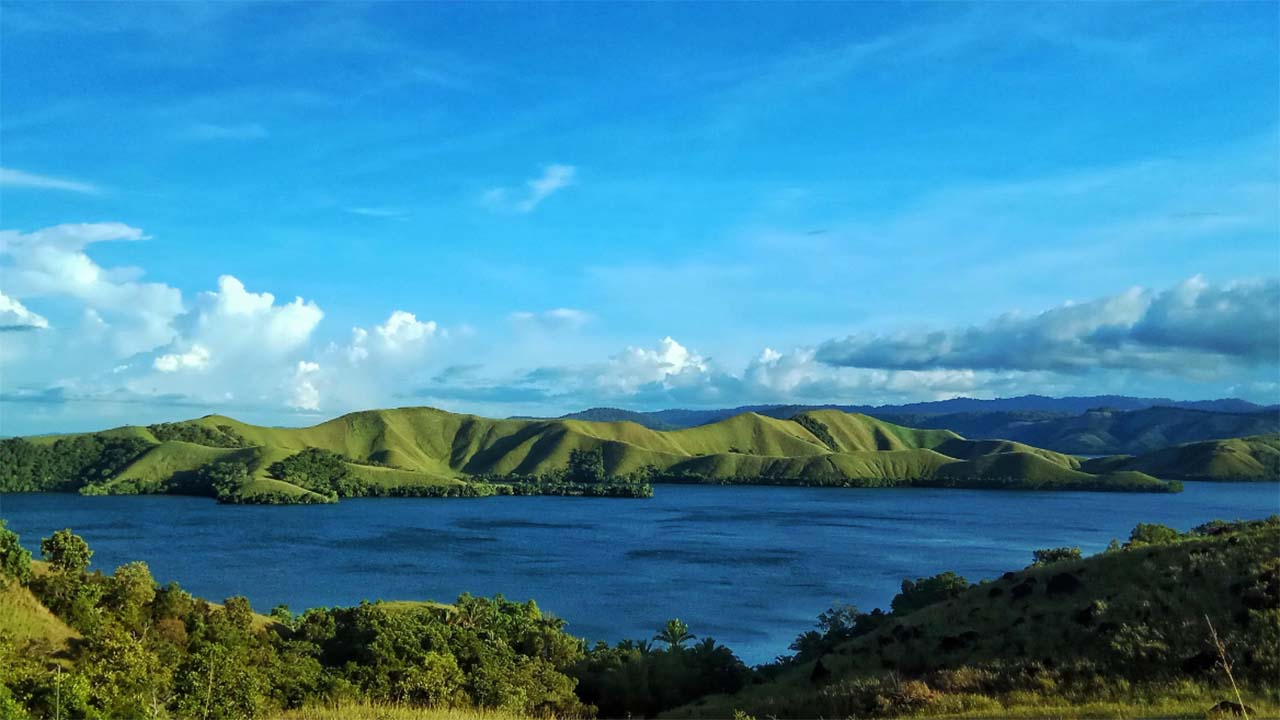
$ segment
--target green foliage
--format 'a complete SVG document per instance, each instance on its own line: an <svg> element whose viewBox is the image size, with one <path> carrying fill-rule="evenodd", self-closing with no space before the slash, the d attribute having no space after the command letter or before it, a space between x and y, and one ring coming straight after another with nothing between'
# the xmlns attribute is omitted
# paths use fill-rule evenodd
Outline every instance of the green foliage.
<svg viewBox="0 0 1280 720"><path fill-rule="evenodd" d="M677 618L669 620L666 624L652 639L665 643L670 650L676 650L683 649L683 645L697 638L691 633L687 624Z"/></svg>
<svg viewBox="0 0 1280 720"><path fill-rule="evenodd" d="M567 478L570 482L588 484L597 484L602 482L606 479L606 475L603 452L597 447L589 450L579 449L571 450L568 461L567 472Z"/></svg>
<svg viewBox="0 0 1280 720"><path fill-rule="evenodd" d="M72 491L91 484L110 480L152 446L146 441L137 437L121 437L98 434L88 434L59 439L51 443L37 444L21 438L0 439L0 492Z"/></svg>
<svg viewBox="0 0 1280 720"><path fill-rule="evenodd" d="M193 486L212 493L220 502L230 502L241 495L245 487L251 481L251 474L247 465L235 460L222 460L203 466L196 471Z"/></svg>
<svg viewBox="0 0 1280 720"><path fill-rule="evenodd" d="M709 638L685 647L693 637L685 623L673 619L655 637L668 644L664 650L654 650L647 641L623 641L612 647L600 642L574 667L572 673L578 680L577 692L584 702L596 706L601 717L652 716L710 694L735 692L746 685L753 674L732 651Z"/></svg>
<svg viewBox="0 0 1280 720"><path fill-rule="evenodd" d="M328 497L357 497L365 494L364 484L354 477L344 458L336 453L313 447L309 447L301 451L271 465L268 469L268 473L275 478Z"/></svg>
<svg viewBox="0 0 1280 720"><path fill-rule="evenodd" d="M971 586L966 579L950 571L933 576L914 580L904 579L901 586L901 592L892 599L891 606L894 615L905 615L932 604L957 597Z"/></svg>
<svg viewBox="0 0 1280 720"><path fill-rule="evenodd" d="M226 424L220 424L213 428L192 422L179 422L175 423L158 423L146 427L159 441L181 441L210 447L227 448L240 448L249 447L250 443L231 426Z"/></svg>
<svg viewBox="0 0 1280 720"><path fill-rule="evenodd" d="M841 447L830 432L826 425L812 415L808 413L797 415L793 420L809 431L829 448L834 451L838 451Z"/></svg>
<svg viewBox="0 0 1280 720"><path fill-rule="evenodd" d="M1049 565L1054 563L1082 559L1081 549L1078 547L1059 547L1057 548L1040 549L1033 551L1033 566L1037 567Z"/></svg>
<svg viewBox="0 0 1280 720"><path fill-rule="evenodd" d="M1140 523L1135 527L1130 536L1127 546L1137 546L1169 543L1177 540L1181 535L1175 529L1159 524Z"/></svg>
<svg viewBox="0 0 1280 720"><path fill-rule="evenodd" d="M54 569L64 573L73 574L79 574L85 571L90 563L93 553L83 538L74 533L68 528L54 532L50 537L42 539L40 547L43 558L52 565Z"/></svg>
<svg viewBox="0 0 1280 720"><path fill-rule="evenodd" d="M25 586L31 579L31 553L22 546L18 535L6 527L5 519L0 519L0 589L4 586L7 581L14 581Z"/></svg>

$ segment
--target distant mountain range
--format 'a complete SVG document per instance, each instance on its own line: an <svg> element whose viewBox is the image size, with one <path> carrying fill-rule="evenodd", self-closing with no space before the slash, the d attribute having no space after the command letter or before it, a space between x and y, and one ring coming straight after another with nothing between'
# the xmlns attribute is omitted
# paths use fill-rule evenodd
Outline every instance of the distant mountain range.
<svg viewBox="0 0 1280 720"><path fill-rule="evenodd" d="M1280 432L1280 406L1264 406L1238 399L1191 401L1109 395L1056 398L1028 394L1020 397L985 400L966 398L898 405L871 406L855 405L771 405L702 410L677 409L641 412L613 408L594 408L559 418L606 422L631 421L659 431L707 425L747 411L784 420L818 408L865 414L898 425L918 428L951 430L969 438L1013 440L1064 453L1096 455L1142 453L1182 443Z"/></svg>

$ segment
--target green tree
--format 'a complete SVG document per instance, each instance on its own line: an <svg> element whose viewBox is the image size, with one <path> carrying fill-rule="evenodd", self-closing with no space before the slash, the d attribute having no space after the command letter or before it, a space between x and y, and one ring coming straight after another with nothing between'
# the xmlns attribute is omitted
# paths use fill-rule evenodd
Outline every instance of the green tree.
<svg viewBox="0 0 1280 720"><path fill-rule="evenodd" d="M905 615L932 604L956 597L971 586L965 578L951 571L948 571L928 578L919 578L914 581L907 579L902 582L901 591L891 602L891 609L895 615Z"/></svg>
<svg viewBox="0 0 1280 720"><path fill-rule="evenodd" d="M1033 551L1033 566L1038 567L1049 565L1054 563L1072 560L1078 560L1082 558L1081 548L1077 547L1060 547L1056 548L1040 549Z"/></svg>
<svg viewBox="0 0 1280 720"><path fill-rule="evenodd" d="M568 480L581 483L596 484L603 482L606 478L606 474L602 449L597 447L589 450L577 449L572 450L568 462Z"/></svg>
<svg viewBox="0 0 1280 720"><path fill-rule="evenodd" d="M684 644L697 638L689 630L689 626L677 618L669 620L661 631L653 637L660 642L666 643L669 649L673 650L678 648L682 648Z"/></svg>
<svg viewBox="0 0 1280 720"><path fill-rule="evenodd" d="M28 584L31 579L31 553L22 546L18 535L7 528L4 520L0 518L0 587L2 587L6 579L16 580L19 584Z"/></svg>
<svg viewBox="0 0 1280 720"><path fill-rule="evenodd" d="M144 624L148 606L155 600L157 594L155 582L146 563L138 561L118 567L109 582L105 598L127 628L140 629Z"/></svg>
<svg viewBox="0 0 1280 720"><path fill-rule="evenodd" d="M56 569L64 573L79 574L84 572L90 563L93 553L86 542L68 528L54 532L52 536L42 539L41 544L42 556Z"/></svg>

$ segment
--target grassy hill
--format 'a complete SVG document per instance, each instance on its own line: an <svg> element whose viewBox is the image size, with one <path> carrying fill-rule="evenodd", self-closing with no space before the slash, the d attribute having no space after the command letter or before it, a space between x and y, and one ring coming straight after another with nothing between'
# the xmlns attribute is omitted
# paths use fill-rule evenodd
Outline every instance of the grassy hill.
<svg viewBox="0 0 1280 720"><path fill-rule="evenodd" d="M492 494L495 482L534 478L562 480L574 454L598 454L602 479L685 482L805 484L860 486L909 485L1167 491L1176 488L1125 466L1091 472L1075 457L1009 441L969 441L948 430L906 428L863 415L827 410L807 411L787 420L747 412L712 424L660 432L631 422L492 419L420 407L355 412L305 428L261 427L216 415L178 423L114 429L98 433L2 441L0 451L8 454L0 467L0 490L73 489L94 493L183 492L210 494L217 466L242 468L234 496L240 501L314 502L327 500L324 489L281 472L281 464L312 447L332 456L347 485L363 494Z"/></svg>
<svg viewBox="0 0 1280 720"><path fill-rule="evenodd" d="M1015 400L872 407L841 406L822 409L861 413L901 426L926 429L949 429L966 437L1008 439L1063 453L1096 455L1113 454L1140 454L1182 443L1280 432L1280 412L1241 401L1210 401L1201 403L1151 404L1160 400L1103 396L1092 398L1064 399L1072 402L1019 403ZM732 410L670 410L645 413L600 407L560 418L599 421L631 421L656 429L670 429L710 423L748 411L785 420L819 408L787 405L739 408Z"/></svg>
<svg viewBox="0 0 1280 720"><path fill-rule="evenodd" d="M1008 717L1201 717L1221 700L1236 701L1235 691L1222 669L1212 633L1218 633L1242 696L1255 717L1277 717L1280 699L1274 680L1280 669L1280 517L1234 526L1214 522L1186 535L1141 525L1128 545L1088 558L1063 560L1008 573L996 581L967 586L961 581L921 608L880 614L864 615L850 637L764 671L766 679L731 695L712 696L668 713L673 717L732 717L737 710L758 717L858 717L877 716Z"/></svg>
<svg viewBox="0 0 1280 720"><path fill-rule="evenodd" d="M1136 471L1165 478L1218 481L1280 480L1280 433L1183 444L1138 456L1113 456L1088 460L1082 465L1088 472Z"/></svg>
<svg viewBox="0 0 1280 720"><path fill-rule="evenodd" d="M999 437L1010 438L1036 446L1083 455L1137 455L1184 443L1280 432L1280 414L1273 410L1256 413L1215 413L1178 407L1148 407L1142 410L1092 410L1087 413L1059 418L1003 418L999 416L959 416L945 415L923 420L918 427L949 428L978 437Z"/></svg>

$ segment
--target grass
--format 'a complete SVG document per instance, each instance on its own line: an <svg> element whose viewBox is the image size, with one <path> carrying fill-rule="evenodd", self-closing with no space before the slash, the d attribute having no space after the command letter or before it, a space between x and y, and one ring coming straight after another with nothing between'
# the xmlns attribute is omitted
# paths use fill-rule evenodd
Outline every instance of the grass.
<svg viewBox="0 0 1280 720"><path fill-rule="evenodd" d="M0 636L22 646L34 644L41 647L40 654L54 654L65 649L70 641L80 636L41 604L29 590L15 582L0 582L0 614Z"/></svg>
<svg viewBox="0 0 1280 720"><path fill-rule="evenodd" d="M1248 437L1196 442L1176 445L1139 456L1112 456L1085 462L1085 468L1098 471L1113 470L1137 471L1172 479L1221 481L1236 480L1280 480L1280 434L1267 434Z"/></svg>
<svg viewBox="0 0 1280 720"><path fill-rule="evenodd" d="M268 477L270 464L312 446L348 457L358 478L386 490L402 487L457 484L477 475L537 475L564 468L572 451L601 449L607 472L618 477L656 467L669 479L788 484L832 484L871 486L930 484L946 486L1166 490L1168 485L1135 472L1117 480L1091 472L1077 458L1013 442L965 440L951 431L906 428L863 415L827 410L805 412L788 421L748 412L708 425L673 431L656 431L631 422L591 422L576 420L499 420L418 407L355 412L306 428L261 427L214 415L186 422L217 430L227 426L253 447L217 448L177 441L158 443L102 488L108 492L164 492L174 479L217 460L234 459L247 463L253 479L245 488L244 496L310 497L305 489ZM147 429L125 427L105 432L155 439ZM1136 469L1099 462L1098 473Z"/></svg>

